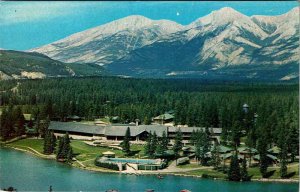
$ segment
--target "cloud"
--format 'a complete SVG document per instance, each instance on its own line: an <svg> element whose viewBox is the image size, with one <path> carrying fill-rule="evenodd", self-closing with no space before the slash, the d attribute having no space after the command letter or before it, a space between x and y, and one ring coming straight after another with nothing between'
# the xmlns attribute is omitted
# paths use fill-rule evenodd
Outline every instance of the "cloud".
<svg viewBox="0 0 300 192"><path fill-rule="evenodd" d="M54 18L70 14L80 6L78 2L73 3L61 2L0 2L0 25L7 25L17 23L29 22L34 21L46 19Z"/></svg>

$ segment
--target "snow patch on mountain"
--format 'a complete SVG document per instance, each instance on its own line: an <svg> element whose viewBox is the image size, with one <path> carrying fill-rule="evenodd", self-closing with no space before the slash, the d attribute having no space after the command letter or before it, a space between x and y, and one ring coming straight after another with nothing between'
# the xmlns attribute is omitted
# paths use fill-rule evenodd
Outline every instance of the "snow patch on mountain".
<svg viewBox="0 0 300 192"><path fill-rule="evenodd" d="M126 65L126 71L142 71L144 74L151 70L160 70L159 67L167 68L166 74L171 75L192 74L181 71L184 67L189 67L187 70L198 68L205 66L205 69L213 69L217 70L231 66L243 65L270 64L280 65L293 63L299 59L297 45L299 48L299 8L295 8L286 14L275 16L255 16L249 17L229 7L225 7L200 18L188 25L184 26L172 21L166 20L154 20L141 16L136 15L127 17L90 29L80 32L48 45L32 50L43 53L54 59L66 62L71 62L94 63L109 68L109 64L117 64L119 69Z"/></svg>

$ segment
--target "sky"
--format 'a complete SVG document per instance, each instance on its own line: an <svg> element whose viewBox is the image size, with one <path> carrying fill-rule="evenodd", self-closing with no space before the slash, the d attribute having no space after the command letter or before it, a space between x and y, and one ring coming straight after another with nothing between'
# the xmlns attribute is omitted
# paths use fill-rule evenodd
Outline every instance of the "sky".
<svg viewBox="0 0 300 192"><path fill-rule="evenodd" d="M257 15L278 15L283 14L295 7L299 5L297 1L278 1L272 2L268 1L230 2L223 1L207 2L204 1L200 2L182 2L137 2L130 1L126 2L91 2L87 1L83 2L66 2L62 1L52 2L34 2L0 1L0 48L4 49L21 50L26 50L48 44L63 38L72 34L78 32L97 26L131 15L142 15L151 19L168 19L184 25L191 23L195 20L223 7L231 7L240 12L248 16Z"/></svg>

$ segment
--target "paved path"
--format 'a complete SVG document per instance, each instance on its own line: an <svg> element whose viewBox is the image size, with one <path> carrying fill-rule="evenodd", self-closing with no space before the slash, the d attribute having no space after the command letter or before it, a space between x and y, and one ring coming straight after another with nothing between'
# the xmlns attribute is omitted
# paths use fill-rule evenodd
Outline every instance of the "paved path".
<svg viewBox="0 0 300 192"><path fill-rule="evenodd" d="M55 158L55 155L54 154L50 155L46 155L41 153L34 149L30 147L26 147L38 155L46 158Z"/></svg>
<svg viewBox="0 0 300 192"><path fill-rule="evenodd" d="M83 167L86 167L83 163L75 158L74 158L77 163Z"/></svg>
<svg viewBox="0 0 300 192"><path fill-rule="evenodd" d="M175 172L184 172L198 170L204 169L208 169L209 167L204 166L193 168L180 168L176 166L176 161L173 161L166 169L160 170L158 171L162 173Z"/></svg>

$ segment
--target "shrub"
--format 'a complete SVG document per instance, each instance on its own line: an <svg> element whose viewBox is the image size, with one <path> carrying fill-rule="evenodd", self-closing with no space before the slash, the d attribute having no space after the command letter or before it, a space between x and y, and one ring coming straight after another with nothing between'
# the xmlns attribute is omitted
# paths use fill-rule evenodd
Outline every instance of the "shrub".
<svg viewBox="0 0 300 192"><path fill-rule="evenodd" d="M95 165L101 167L114 170L119 171L119 167L118 165L114 163L106 162L97 161L97 158L95 161ZM124 169L123 165L122 166Z"/></svg>

